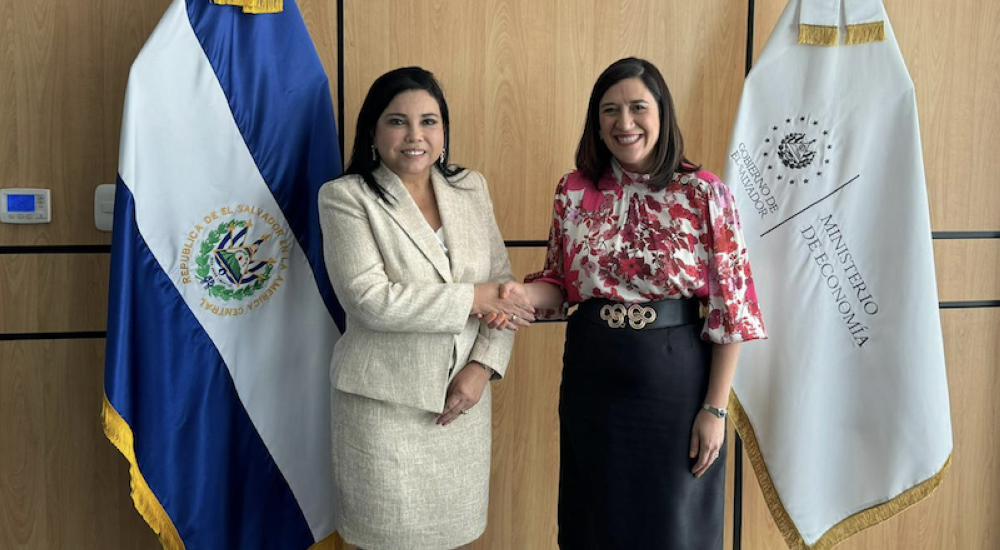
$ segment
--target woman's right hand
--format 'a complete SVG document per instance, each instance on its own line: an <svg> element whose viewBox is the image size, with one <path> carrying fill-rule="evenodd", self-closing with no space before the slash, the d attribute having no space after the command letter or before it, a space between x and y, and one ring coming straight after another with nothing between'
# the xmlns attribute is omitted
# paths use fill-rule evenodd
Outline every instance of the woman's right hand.
<svg viewBox="0 0 1000 550"><path fill-rule="evenodd" d="M475 285L474 301L471 313L482 318L492 316L505 317L507 321L522 326L526 326L535 320L535 310L522 286L514 283L501 284L496 282L489 282ZM521 291L514 290L510 285L521 286Z"/></svg>
<svg viewBox="0 0 1000 550"><path fill-rule="evenodd" d="M530 326L530 322L520 318L512 320L506 314L500 314L491 314L483 317L483 321L491 329L502 330L506 329L515 331L520 327ZM520 301L527 301L531 304L531 296L526 285L511 281L500 284L500 298L506 298L513 296Z"/></svg>

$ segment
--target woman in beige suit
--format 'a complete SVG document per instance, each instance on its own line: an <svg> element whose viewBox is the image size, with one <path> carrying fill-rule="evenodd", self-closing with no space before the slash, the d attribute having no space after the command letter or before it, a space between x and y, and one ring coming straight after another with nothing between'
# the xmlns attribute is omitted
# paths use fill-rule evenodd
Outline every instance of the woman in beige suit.
<svg viewBox="0 0 1000 550"><path fill-rule="evenodd" d="M347 316L347 328L337 344L331 366L334 476L340 504L340 533L348 543L365 549L442 550L460 547L478 538L485 529L488 497L491 425L489 380L503 377L512 347L514 331L489 329L479 317L502 313L515 321L510 329L534 320L533 311L525 295L499 299L499 283L513 280L506 251L483 176L448 164L449 117L442 91L430 72L413 67L393 70L374 82L360 111L353 151L345 176L325 185L320 192L320 212L328 273Z"/></svg>

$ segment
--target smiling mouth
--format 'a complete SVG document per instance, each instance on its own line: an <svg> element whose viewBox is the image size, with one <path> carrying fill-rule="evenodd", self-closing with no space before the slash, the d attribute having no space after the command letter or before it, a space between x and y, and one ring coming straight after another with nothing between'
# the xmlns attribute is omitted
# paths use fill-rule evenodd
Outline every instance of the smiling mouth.
<svg viewBox="0 0 1000 550"><path fill-rule="evenodd" d="M643 136L639 134L632 134L628 135L619 135L614 138L618 144L626 146L631 145L639 141L639 139Z"/></svg>
<svg viewBox="0 0 1000 550"><path fill-rule="evenodd" d="M418 157L423 155L427 152L425 150L417 149L408 149L402 151L402 154L407 157Z"/></svg>

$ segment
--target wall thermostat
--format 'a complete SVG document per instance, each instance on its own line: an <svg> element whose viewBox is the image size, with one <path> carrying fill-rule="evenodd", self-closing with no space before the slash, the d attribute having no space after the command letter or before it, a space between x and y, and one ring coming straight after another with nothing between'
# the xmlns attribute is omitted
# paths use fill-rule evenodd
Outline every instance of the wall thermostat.
<svg viewBox="0 0 1000 550"><path fill-rule="evenodd" d="M0 223L29 224L47 223L51 222L50 190L44 189L12 188L14 189L0 189Z"/></svg>

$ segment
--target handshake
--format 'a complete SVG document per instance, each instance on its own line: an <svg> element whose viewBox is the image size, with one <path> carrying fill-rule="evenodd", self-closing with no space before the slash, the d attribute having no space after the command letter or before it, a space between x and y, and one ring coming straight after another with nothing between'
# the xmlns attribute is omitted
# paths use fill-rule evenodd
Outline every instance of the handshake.
<svg viewBox="0 0 1000 550"><path fill-rule="evenodd" d="M519 328L529 326L535 319L536 310L532 302L531 293L526 285L511 281L503 283L493 282L475 285L475 294L472 314L476 316L491 329L515 331Z"/></svg>

